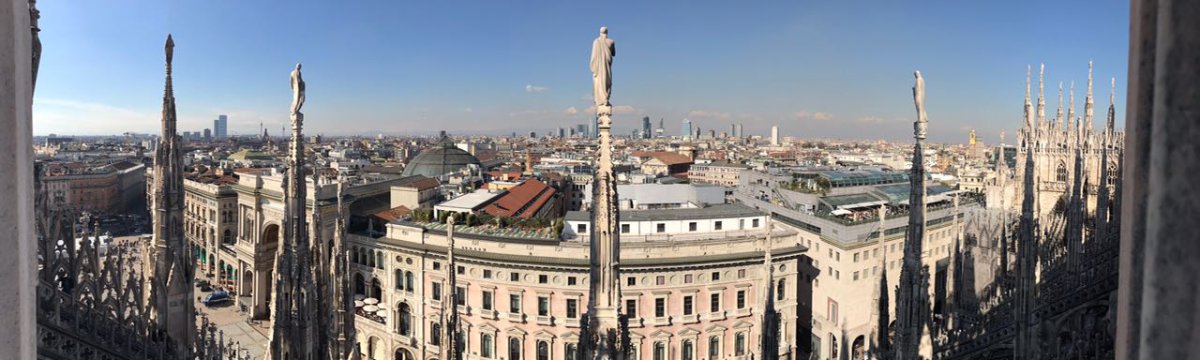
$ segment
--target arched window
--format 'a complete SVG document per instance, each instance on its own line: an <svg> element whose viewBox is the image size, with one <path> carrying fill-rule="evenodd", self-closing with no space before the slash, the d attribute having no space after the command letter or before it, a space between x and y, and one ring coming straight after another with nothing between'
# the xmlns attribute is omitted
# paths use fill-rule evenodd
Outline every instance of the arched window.
<svg viewBox="0 0 1200 360"><path fill-rule="evenodd" d="M655 342L653 346L653 360L667 360L666 355L666 345L662 342Z"/></svg>
<svg viewBox="0 0 1200 360"><path fill-rule="evenodd" d="M412 272L408 270L405 274L405 287L406 291L410 292L410 293L414 291L414 276Z"/></svg>
<svg viewBox="0 0 1200 360"><path fill-rule="evenodd" d="M223 233L223 235L222 242L226 244L234 244L235 242L230 229L225 229Z"/></svg>
<svg viewBox="0 0 1200 360"><path fill-rule="evenodd" d="M549 348L549 344L545 341L538 341L536 350L537 356L537 360L550 360Z"/></svg>
<svg viewBox="0 0 1200 360"><path fill-rule="evenodd" d="M786 280L782 279L778 281L776 291L777 300L782 300L786 297L785 294L785 281Z"/></svg>
<svg viewBox="0 0 1200 360"><path fill-rule="evenodd" d="M436 322L431 322L430 338L430 342L432 345L439 346L441 345L440 341L441 333L441 325Z"/></svg>
<svg viewBox="0 0 1200 360"><path fill-rule="evenodd" d="M694 346L692 340L683 340L681 347L681 360L694 360Z"/></svg>
<svg viewBox="0 0 1200 360"><path fill-rule="evenodd" d="M378 299L382 299L382 293L381 286L380 282L378 278L373 278L371 282L371 297Z"/></svg>
<svg viewBox="0 0 1200 360"><path fill-rule="evenodd" d="M368 252L364 252L364 256L366 257L367 263L366 265L370 267L375 267L376 265L376 258L373 256Z"/></svg>
<svg viewBox="0 0 1200 360"><path fill-rule="evenodd" d="M359 255L359 251L358 247L353 247L351 252L352 254L352 262L356 264L361 264L360 258Z"/></svg>
<svg viewBox="0 0 1200 360"><path fill-rule="evenodd" d="M356 295L365 295L365 283L364 278L361 273L356 273L354 277L354 282L355 286L354 289Z"/></svg>
<svg viewBox="0 0 1200 360"><path fill-rule="evenodd" d="M1065 162L1060 162L1056 170L1056 181L1063 182L1067 182L1068 172Z"/></svg>
<svg viewBox="0 0 1200 360"><path fill-rule="evenodd" d="M402 290L406 287L404 287L405 283L404 282L403 271L402 271L398 269L394 271L394 275L395 287L398 290Z"/></svg>
<svg viewBox="0 0 1200 360"><path fill-rule="evenodd" d="M721 341L719 336L710 336L708 343L708 360L718 360L720 353L720 347Z"/></svg>
<svg viewBox="0 0 1200 360"><path fill-rule="evenodd" d="M565 352L564 350L566 360L578 360L578 345L574 343L569 343L565 345Z"/></svg>
<svg viewBox="0 0 1200 360"><path fill-rule="evenodd" d="M410 335L411 325L411 309L407 303L398 303L399 321L399 331L401 335L408 336Z"/></svg>
<svg viewBox="0 0 1200 360"><path fill-rule="evenodd" d="M509 356L508 360L521 360L521 340L516 337L510 337L508 343L508 348Z"/></svg>
<svg viewBox="0 0 1200 360"><path fill-rule="evenodd" d="M488 334L481 334L481 347L480 351L483 358L489 358L489 359L494 357L494 340L492 335Z"/></svg>
<svg viewBox="0 0 1200 360"><path fill-rule="evenodd" d="M383 269L385 264L384 258L382 252L376 252L376 263L378 268Z"/></svg>
<svg viewBox="0 0 1200 360"><path fill-rule="evenodd" d="M746 344L745 333L737 333L735 337L735 356L741 356L745 355L746 348Z"/></svg>
<svg viewBox="0 0 1200 360"><path fill-rule="evenodd" d="M630 344L629 351L629 360L638 360L640 359L640 355L639 348L636 344Z"/></svg>

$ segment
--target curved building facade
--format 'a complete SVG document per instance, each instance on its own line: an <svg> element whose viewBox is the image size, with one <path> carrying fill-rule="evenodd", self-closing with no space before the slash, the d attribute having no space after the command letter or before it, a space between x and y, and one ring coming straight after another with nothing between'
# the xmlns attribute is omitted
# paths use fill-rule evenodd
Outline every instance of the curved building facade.
<svg viewBox="0 0 1200 360"><path fill-rule="evenodd" d="M446 254L447 241L445 224L388 223L386 235L377 237L351 233L351 289L360 298L377 306L357 308L357 340L365 359L430 359L439 358L443 296L457 290L462 359L580 359L580 333L586 314L589 277L587 236L538 237L489 234L478 228L454 228L456 269L448 269ZM771 335L780 341L769 342L781 359L798 358L798 345L785 339L808 339L808 320L800 320L800 309L810 307L811 288L804 267L804 250L797 230L776 223L769 239L771 273L767 269L768 223L764 214L753 214L744 219L701 219L697 221L722 221L732 225L719 232L704 228L678 237L632 237L622 241L621 274L622 313L628 314L631 359L761 359L764 309L770 308L778 326ZM447 271L456 271L456 284L447 284ZM764 295L769 287L773 290L770 304ZM742 229L734 228L734 223L746 223Z"/></svg>

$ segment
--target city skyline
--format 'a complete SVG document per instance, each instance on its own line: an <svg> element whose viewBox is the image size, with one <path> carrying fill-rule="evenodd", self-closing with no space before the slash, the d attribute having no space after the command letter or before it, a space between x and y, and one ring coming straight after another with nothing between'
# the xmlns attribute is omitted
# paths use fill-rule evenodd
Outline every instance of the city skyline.
<svg viewBox="0 0 1200 360"><path fill-rule="evenodd" d="M895 90L906 90L910 69L920 67L938 91L930 93L931 119L946 125L930 129L931 142L964 142L971 128L987 143L997 143L1000 131L1011 133L1019 126L1025 66L1045 62L1048 112L1055 111L1056 85L1075 81L1080 102L1089 59L1096 60L1097 98L1106 97L1109 77L1124 89L1127 11L1123 4L1029 4L877 4L878 11L863 13L822 4L768 4L748 18L727 5L629 4L607 18L580 23L581 6L566 4L479 4L471 14L440 5L299 4L279 10L256 4L138 4L136 13L94 4L44 3L41 36L46 45L34 111L34 134L99 135L126 132L153 133L158 115L161 65L154 63L159 40L168 31L186 44L175 70L181 130L202 131L219 114L228 114L230 135L256 134L260 122L274 134L287 120L285 98L276 95L285 82L277 73L303 61L310 83L322 85L310 105L311 135L429 135L441 130L464 135L539 132L590 122L586 65L577 59L588 50L576 44L606 24L622 44L621 85L614 89L614 133L625 134L639 127L642 116L679 121L686 118L702 129L726 129L732 124L745 124L745 135L769 137L770 127L779 124L781 137L903 140L912 120L910 103ZM1118 124L1123 124L1123 104L1118 104ZM1060 16L1084 9L1086 16ZM845 45L871 42L872 48ZM93 65L77 66L82 57Z"/></svg>

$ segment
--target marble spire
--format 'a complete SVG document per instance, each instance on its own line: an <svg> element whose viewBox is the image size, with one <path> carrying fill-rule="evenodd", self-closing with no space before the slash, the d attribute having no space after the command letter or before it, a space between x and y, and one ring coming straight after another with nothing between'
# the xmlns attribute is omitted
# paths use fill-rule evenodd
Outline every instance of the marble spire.
<svg viewBox="0 0 1200 360"><path fill-rule="evenodd" d="M1025 95L1024 110L1024 114L1026 122L1026 128L1034 128L1034 117L1033 110L1031 100L1031 66L1027 66L1026 88Z"/></svg>
<svg viewBox="0 0 1200 360"><path fill-rule="evenodd" d="M772 217L768 216L766 222L767 233L765 239L763 266L764 276L762 282L761 300L762 312L760 320L761 327L760 336L760 354L759 359L766 360L774 360L778 358L779 344L779 330L775 299L775 282L773 260L773 241L771 232L773 228Z"/></svg>
<svg viewBox="0 0 1200 360"><path fill-rule="evenodd" d="M195 328L194 289L192 285L195 270L189 247L183 237L183 211L184 199L182 148L177 133L177 119L172 77L172 66L174 42L172 36L168 35L165 46L166 69L161 124L162 131L156 151L153 168L153 185L151 191L150 206L154 225L152 239L152 267L149 281L150 317L158 328L166 333L177 345L176 352L180 357L190 357Z"/></svg>
<svg viewBox="0 0 1200 360"><path fill-rule="evenodd" d="M1069 133L1073 132L1075 125L1076 121L1075 106L1075 102L1074 81L1071 81L1069 89L1069 103L1067 119L1067 125L1065 130Z"/></svg>
<svg viewBox="0 0 1200 360"><path fill-rule="evenodd" d="M333 328L334 336L329 359L351 359L356 358L355 351L359 348L355 345L354 308L350 285L350 249L346 244L345 234L346 230L345 222L348 216L343 199L346 195L345 180L344 176L339 176L337 182L337 217L333 236L332 265L331 273L334 280L330 282L333 288L335 306Z"/></svg>
<svg viewBox="0 0 1200 360"><path fill-rule="evenodd" d="M1089 61L1087 89L1086 90L1084 126L1080 126L1080 136L1084 135L1083 130L1086 129L1089 133L1092 128L1094 107L1093 92L1093 62Z"/></svg>
<svg viewBox="0 0 1200 360"><path fill-rule="evenodd" d="M291 75L293 98L291 109L291 118L292 135L286 164L287 169L283 179L284 205L283 234L276 251L272 322L267 359L277 360L288 359L316 359L329 357L328 348L323 340L319 309L321 301L327 301L316 288L316 278L324 274L313 259L315 241L311 241L307 221L307 197L305 173L306 163L302 130L304 114L299 111L305 102L305 85L301 73L301 65L297 64Z"/></svg>
<svg viewBox="0 0 1200 360"><path fill-rule="evenodd" d="M455 244L454 231L456 220L452 213L447 219L447 265L444 269L446 278L442 291L446 293L442 298L442 313L441 317L442 329L440 335L440 359L450 360L459 358L457 350L458 346L456 343L458 339L458 313L457 308L458 300L457 283L456 279L457 267L454 254Z"/></svg>
<svg viewBox="0 0 1200 360"><path fill-rule="evenodd" d="M1115 132L1115 77L1111 78L1110 99L1110 105L1108 109L1107 120L1105 131L1107 135L1111 136L1112 133Z"/></svg>
<svg viewBox="0 0 1200 360"><path fill-rule="evenodd" d="M1057 110L1056 117L1057 124L1055 124L1057 129L1062 129L1065 125L1063 115L1063 84L1064 83L1060 82L1058 88L1058 106Z"/></svg>
<svg viewBox="0 0 1200 360"><path fill-rule="evenodd" d="M1040 65L1039 76L1039 87L1037 105L1037 128L1040 129L1045 125L1045 104L1044 81L1044 73L1045 67L1044 63Z"/></svg>
<svg viewBox="0 0 1200 360"><path fill-rule="evenodd" d="M925 237L926 213L925 174L923 166L923 144L926 138L927 124L927 116L924 104L924 81L919 71L914 74L916 80L913 88L914 102L917 112L917 120L914 126L914 147L910 181L909 219L904 247L904 252L897 295L896 329L893 358L897 360L919 359L920 347L928 323L930 307L928 289L928 272L922 263L923 245Z"/></svg>
<svg viewBox="0 0 1200 360"><path fill-rule="evenodd" d="M889 298L888 292L889 288L887 280L887 248L885 242L886 224L886 205L880 205L879 214L879 238L877 242L878 248L881 252L879 264L880 269L878 281L879 285L876 290L874 311L876 316L876 322L873 326L874 336L872 340L874 349L873 354L876 359L883 358L889 353L890 343L889 345L888 328L890 323Z"/></svg>
<svg viewBox="0 0 1200 360"><path fill-rule="evenodd" d="M618 226L619 216L617 190L612 157L612 107L609 99L612 81L611 65L615 52L615 42L607 36L607 28L600 28L600 36L594 40L590 65L593 75L593 92L597 114L597 164L593 182L593 204L589 262L590 266L588 312L581 343L585 359L625 359L627 350L627 334L622 323L619 282L620 264L620 244Z"/></svg>
<svg viewBox="0 0 1200 360"><path fill-rule="evenodd" d="M1035 300L1036 270L1038 258L1037 253L1038 245L1036 239L1035 201L1034 150L1032 144L1026 144L1022 190L1023 198L1016 242L1017 254L1014 284L1015 304L1012 308L1016 324L1016 334L1014 346L1014 359L1030 359L1035 358L1034 348L1037 346L1036 335L1032 330L1030 325L1035 323Z"/></svg>

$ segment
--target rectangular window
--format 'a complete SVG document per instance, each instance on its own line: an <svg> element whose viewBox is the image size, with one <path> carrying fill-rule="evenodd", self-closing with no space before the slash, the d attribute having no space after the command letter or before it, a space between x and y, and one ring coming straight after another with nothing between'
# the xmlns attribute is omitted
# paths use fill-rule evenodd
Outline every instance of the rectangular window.
<svg viewBox="0 0 1200 360"><path fill-rule="evenodd" d="M492 271L489 269L484 269L483 272L483 278L487 279L491 279L492 277Z"/></svg>
<svg viewBox="0 0 1200 360"><path fill-rule="evenodd" d="M666 307L665 298L655 298L655 316L660 318L665 317Z"/></svg>
<svg viewBox="0 0 1200 360"><path fill-rule="evenodd" d="M858 254L857 252L853 254L853 262L858 262L859 260L859 252Z"/></svg>
<svg viewBox="0 0 1200 360"><path fill-rule="evenodd" d="M739 269L737 274L739 279L745 278L746 272L746 270L744 269Z"/></svg>
<svg viewBox="0 0 1200 360"><path fill-rule="evenodd" d="M628 224L621 224L620 226L620 230L622 234L628 234L630 231L630 225Z"/></svg>
<svg viewBox="0 0 1200 360"><path fill-rule="evenodd" d="M577 285L577 278L573 276L569 276L568 278L567 276L567 285L572 286Z"/></svg>
<svg viewBox="0 0 1200 360"><path fill-rule="evenodd" d="M510 313L521 313L521 298L519 294L510 294Z"/></svg>
<svg viewBox="0 0 1200 360"><path fill-rule="evenodd" d="M737 294L736 303L738 309L744 309L746 305L746 291L744 290L738 290Z"/></svg>
<svg viewBox="0 0 1200 360"><path fill-rule="evenodd" d="M635 286L636 284L636 278L631 276L632 277L627 277L627 286Z"/></svg>
<svg viewBox="0 0 1200 360"><path fill-rule="evenodd" d="M665 224L663 223L660 223L656 224L656 231L657 233L661 233L665 232Z"/></svg>
<svg viewBox="0 0 1200 360"><path fill-rule="evenodd" d="M439 270L441 269L441 265L440 263L435 261L435 262L432 263L432 266L433 270Z"/></svg>
<svg viewBox="0 0 1200 360"><path fill-rule="evenodd" d="M541 296L543 297L538 297L538 316L549 316L550 308L550 301L549 297Z"/></svg>
<svg viewBox="0 0 1200 360"><path fill-rule="evenodd" d="M637 299L627 299L625 302L625 311L628 317L633 318L637 318L639 317L637 305Z"/></svg>
<svg viewBox="0 0 1200 360"><path fill-rule="evenodd" d="M854 272L853 273L853 281L858 281L859 279L859 273L860 272L856 271Z"/></svg>
<svg viewBox="0 0 1200 360"><path fill-rule="evenodd" d="M516 272L512 272L511 274L510 272L510 281L516 282L520 281L520 274Z"/></svg>
<svg viewBox="0 0 1200 360"><path fill-rule="evenodd" d="M715 221L714 224L714 230L718 230L716 231L722 230L723 226L723 222L721 221Z"/></svg>
<svg viewBox="0 0 1200 360"><path fill-rule="evenodd" d="M539 284L547 284L548 282L548 275L542 274L538 276L538 280Z"/></svg>
<svg viewBox="0 0 1200 360"><path fill-rule="evenodd" d="M694 300L693 296L689 295L688 296L684 296L683 301L683 315L693 315L693 304Z"/></svg>
<svg viewBox="0 0 1200 360"><path fill-rule="evenodd" d="M586 229L586 224L578 224L577 227L577 233L579 234L583 234L587 232Z"/></svg>
<svg viewBox="0 0 1200 360"><path fill-rule="evenodd" d="M691 274L685 274L684 278L684 282L685 284L689 284L693 282L693 275Z"/></svg>
<svg viewBox="0 0 1200 360"><path fill-rule="evenodd" d="M829 299L828 302L828 311L829 319L838 319L838 304L835 300Z"/></svg>
<svg viewBox="0 0 1200 360"><path fill-rule="evenodd" d="M457 266L456 272L458 275L462 275L465 274L465 267L463 266Z"/></svg>
<svg viewBox="0 0 1200 360"><path fill-rule="evenodd" d="M467 302L467 293L465 287L456 287L456 304L460 306L465 306Z"/></svg>
<svg viewBox="0 0 1200 360"><path fill-rule="evenodd" d="M656 285L660 285L659 286L665 285L665 276L664 276L661 275L656 277Z"/></svg>
<svg viewBox="0 0 1200 360"><path fill-rule="evenodd" d="M482 291L482 309L487 310L493 310L493 293L490 291Z"/></svg>
<svg viewBox="0 0 1200 360"><path fill-rule="evenodd" d="M441 298L441 284L435 282L431 284L431 295L433 300L440 300Z"/></svg>
<svg viewBox="0 0 1200 360"><path fill-rule="evenodd" d="M786 297L786 284L785 280L780 280L777 285L776 292L777 296L777 300L784 300Z"/></svg>
<svg viewBox="0 0 1200 360"><path fill-rule="evenodd" d="M716 313L716 312L720 311L720 305L721 293L711 293L710 296L710 312Z"/></svg>
<svg viewBox="0 0 1200 360"><path fill-rule="evenodd" d="M691 232L697 231L697 223L695 222L689 222L688 227Z"/></svg>
<svg viewBox="0 0 1200 360"><path fill-rule="evenodd" d="M712 272L711 275L712 281L719 281L720 279L720 272Z"/></svg>
<svg viewBox="0 0 1200 360"><path fill-rule="evenodd" d="M758 228L759 226L759 219L753 219L752 222L752 227L754 228Z"/></svg>
<svg viewBox="0 0 1200 360"><path fill-rule="evenodd" d="M578 310L578 299L566 299L566 314L567 318L573 319L577 318Z"/></svg>

